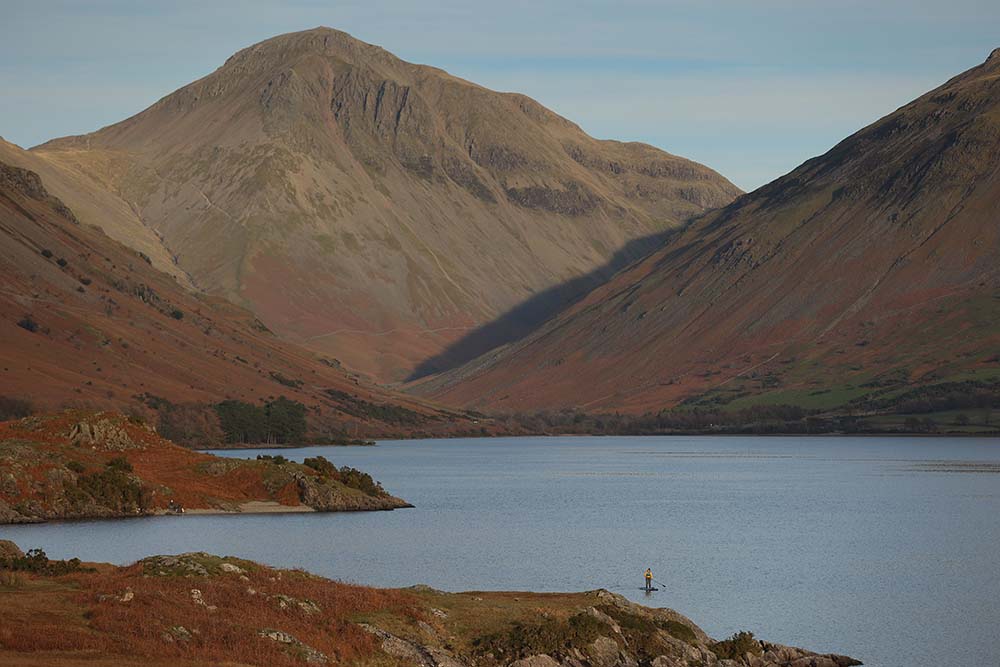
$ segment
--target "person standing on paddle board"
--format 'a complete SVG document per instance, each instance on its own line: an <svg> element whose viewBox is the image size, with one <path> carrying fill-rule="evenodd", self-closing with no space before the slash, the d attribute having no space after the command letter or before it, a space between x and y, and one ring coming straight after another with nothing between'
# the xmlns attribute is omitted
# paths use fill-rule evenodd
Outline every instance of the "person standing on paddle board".
<svg viewBox="0 0 1000 667"><path fill-rule="evenodd" d="M651 592L652 588L653 576L650 568L647 568L644 575L645 579L645 592Z"/></svg>

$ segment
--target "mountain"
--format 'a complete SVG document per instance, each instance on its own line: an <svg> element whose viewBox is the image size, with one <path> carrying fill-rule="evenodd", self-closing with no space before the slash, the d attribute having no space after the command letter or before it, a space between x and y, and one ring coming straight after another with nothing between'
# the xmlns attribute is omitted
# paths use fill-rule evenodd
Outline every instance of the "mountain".
<svg viewBox="0 0 1000 667"><path fill-rule="evenodd" d="M256 404L283 395L307 405L313 434L350 432L351 436L443 431L471 426L469 418L365 384L330 361L278 339L250 313L220 298L192 293L173 278L153 267L150 258L113 240L96 227L82 223L72 209L48 192L38 173L0 162L0 394L9 399L26 399L42 410L69 405L133 409L139 402L158 408L172 404L206 406L229 398ZM5 155L27 160L8 144Z"/></svg>
<svg viewBox="0 0 1000 667"><path fill-rule="evenodd" d="M138 115L94 133L52 141L32 150L32 156L117 198L125 226L159 238L164 256L199 289L248 308L281 337L340 359L350 367L389 381L444 368L521 335L648 250L663 231L709 209L729 203L740 191L713 170L643 144L595 140L572 123L523 95L494 92L431 67L412 64L336 30L319 28L273 38L238 52L213 73L165 97ZM464 338L512 310L503 324ZM74 193L52 190L75 209Z"/></svg>
<svg viewBox="0 0 1000 667"><path fill-rule="evenodd" d="M456 405L486 406L507 411L564 407L639 412L684 404L736 408L762 403L824 408L889 400L921 386L996 383L1000 374L1000 48L988 60L848 138L823 155L720 210L700 217L639 263L622 272L528 338L417 387L418 391Z"/></svg>

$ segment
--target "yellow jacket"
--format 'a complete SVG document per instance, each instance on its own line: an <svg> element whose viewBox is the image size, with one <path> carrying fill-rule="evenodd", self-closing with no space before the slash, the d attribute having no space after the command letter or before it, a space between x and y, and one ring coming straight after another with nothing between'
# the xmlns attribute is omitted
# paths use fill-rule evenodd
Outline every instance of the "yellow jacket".
<svg viewBox="0 0 1000 667"><path fill-rule="evenodd" d="M645 572L645 578L648 579L652 579L652 574L650 569L647 569Z"/></svg>

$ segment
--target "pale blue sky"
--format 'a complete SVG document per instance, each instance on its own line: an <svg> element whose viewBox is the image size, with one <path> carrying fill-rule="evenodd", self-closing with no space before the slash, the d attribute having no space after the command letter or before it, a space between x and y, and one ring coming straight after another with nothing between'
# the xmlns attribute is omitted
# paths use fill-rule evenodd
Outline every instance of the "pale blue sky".
<svg viewBox="0 0 1000 667"><path fill-rule="evenodd" d="M527 93L598 137L644 141L711 166L745 189L755 188L829 148L840 139L984 59L1000 42L1000 0L903 1L703 0L592 2L585 0L480 2L375 0L337 2L300 0L278 3L255 0L102 1L0 0L0 136L26 147L57 136L87 132L134 114L173 90L215 69L234 51L276 34L324 25L342 29L415 62L431 64L491 88Z"/></svg>

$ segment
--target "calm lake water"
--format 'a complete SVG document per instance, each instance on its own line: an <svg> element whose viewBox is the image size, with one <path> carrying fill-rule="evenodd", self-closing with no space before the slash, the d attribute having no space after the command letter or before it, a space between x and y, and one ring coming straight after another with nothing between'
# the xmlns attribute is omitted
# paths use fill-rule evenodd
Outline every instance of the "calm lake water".
<svg viewBox="0 0 1000 667"><path fill-rule="evenodd" d="M423 583L447 590L492 589L579 591L604 587L650 605L675 607L718 638L746 628L765 639L851 655L874 667L927 667L1000 665L1000 441L987 439L736 437L562 437L388 442L367 448L320 447L279 452L296 460L321 453L337 464L367 469L391 491L415 504L417 508L385 513L178 517L0 527L0 535L27 547L42 546L51 556L126 563L150 554L200 550L243 557L370 585L401 586ZM639 589L648 565L663 588L648 597ZM259 452L217 452L225 456L254 456Z"/></svg>

